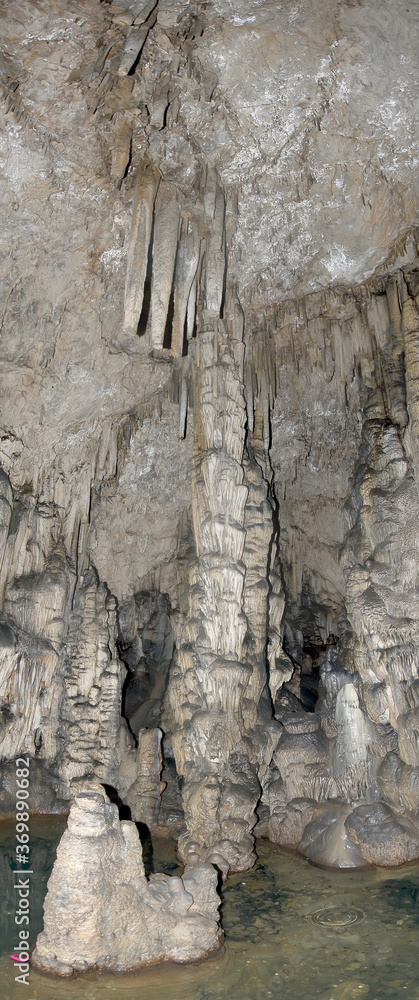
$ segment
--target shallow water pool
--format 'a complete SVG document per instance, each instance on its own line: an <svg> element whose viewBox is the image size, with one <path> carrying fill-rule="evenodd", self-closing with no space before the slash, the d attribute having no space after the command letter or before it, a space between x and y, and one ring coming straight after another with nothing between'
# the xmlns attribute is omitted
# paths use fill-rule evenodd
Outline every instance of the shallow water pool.
<svg viewBox="0 0 419 1000"><path fill-rule="evenodd" d="M54 980L30 970L30 987L15 983L16 970L9 956L17 942L14 920L15 903L11 870L14 865L14 824L4 821L0 823L2 881L0 953L0 1000L21 1000L25 997L41 1000L103 1000L110 996L123 1000L280 1000L352 1000L358 996L370 1000L419 1000L419 863L394 870L380 869L358 872L331 872L311 867L305 860L263 841L258 841L258 860L252 871L229 878L223 893L222 918L226 945L211 960L187 966L167 963L130 976L90 975L69 980ZM31 946L42 926L42 904L57 845L67 821L61 816L45 816L31 819ZM173 845L158 839L153 846L153 869L173 873L177 868Z"/></svg>

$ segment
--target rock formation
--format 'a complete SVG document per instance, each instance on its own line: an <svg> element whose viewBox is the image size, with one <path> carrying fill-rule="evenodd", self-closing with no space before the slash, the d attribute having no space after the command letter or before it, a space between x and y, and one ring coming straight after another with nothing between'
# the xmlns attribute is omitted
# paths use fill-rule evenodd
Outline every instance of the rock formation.
<svg viewBox="0 0 419 1000"><path fill-rule="evenodd" d="M67 828L60 842L44 905L44 929L38 938L32 961L38 968L63 976L93 968L123 971L164 960L185 962L198 959L214 950L219 942L217 876L211 864L186 868L182 878L154 873L148 881L144 873L141 844L134 822L119 821L117 807L100 791L87 790L76 796L70 811Z"/></svg>
<svg viewBox="0 0 419 1000"><path fill-rule="evenodd" d="M0 141L5 274L1 392L5 403L0 440L0 582L1 808L11 809L10 761L20 753L32 758L31 808L64 810L92 779L113 787L138 821L176 836L180 855L187 864L213 863L225 875L253 864L255 833L296 847L327 864L398 863L419 855L418 533L419 419L417 388L419 312L416 42L418 19L398 0L373 5L325 0L295 4L108 0L17 2L5 8L1 64L4 128Z"/></svg>

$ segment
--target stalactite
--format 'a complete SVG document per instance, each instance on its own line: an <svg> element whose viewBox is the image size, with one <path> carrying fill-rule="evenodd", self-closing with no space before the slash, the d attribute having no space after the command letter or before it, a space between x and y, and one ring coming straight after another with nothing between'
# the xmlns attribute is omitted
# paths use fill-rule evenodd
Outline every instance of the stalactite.
<svg viewBox="0 0 419 1000"><path fill-rule="evenodd" d="M156 10L154 8L146 20L141 26L132 28L128 33L121 61L118 70L118 74L123 77L127 76L141 53L143 47L149 32L156 22L157 16Z"/></svg>
<svg viewBox="0 0 419 1000"><path fill-rule="evenodd" d="M211 228L206 263L206 284L205 288L206 302L206 310L212 314L220 315L224 291L224 281L226 261L225 256L225 204L223 192L219 189L216 194L214 215Z"/></svg>
<svg viewBox="0 0 419 1000"><path fill-rule="evenodd" d="M0 468L0 601L1 599L1 593L2 567L6 549L9 527L13 504L13 494L9 479L3 469Z"/></svg>
<svg viewBox="0 0 419 1000"><path fill-rule="evenodd" d="M124 329L131 334L136 332L142 309L145 282L147 271L148 255L152 229L154 202L158 183L156 172L149 164L139 169L135 190L131 231L128 253L127 272L125 290L124 319Z"/></svg>
<svg viewBox="0 0 419 1000"><path fill-rule="evenodd" d="M200 265L198 262L198 270L192 283L187 305L186 330L187 340L189 343L193 338L197 322L197 309L198 287L198 277ZM202 245L201 243L200 252L200 261L201 259Z"/></svg>
<svg viewBox="0 0 419 1000"><path fill-rule="evenodd" d="M181 356L183 347L184 331L189 302L198 267L200 251L197 226L193 219L184 220L182 233L177 252L174 285L174 308L172 342L172 350L175 355ZM192 324L195 318L191 302Z"/></svg>
<svg viewBox="0 0 419 1000"><path fill-rule="evenodd" d="M179 197L176 188L161 181L156 202L153 248L153 262L151 296L151 348L157 350L163 349L165 330L173 284L173 279L179 233L180 217Z"/></svg>
<svg viewBox="0 0 419 1000"><path fill-rule="evenodd" d="M0 751L3 759L12 759L20 753L26 752L33 756L35 749L34 737L37 730L42 732L42 756L50 762L56 759L59 752L56 728L53 721L57 718L62 695L62 682L58 655L49 642L36 641L31 652L15 647L16 632L10 631L9 640L4 635L0 656L0 684L2 695L9 707L8 717L2 732L0 742Z"/></svg>
<svg viewBox="0 0 419 1000"><path fill-rule="evenodd" d="M247 417L249 433L254 430L254 409L253 386L253 368L252 345L250 340L246 345L245 377L244 382L244 388L246 403Z"/></svg>
<svg viewBox="0 0 419 1000"><path fill-rule="evenodd" d="M111 176L119 188L130 161L132 136L133 130L132 125L122 116L118 116L120 119L117 126L115 140L112 149Z"/></svg>
<svg viewBox="0 0 419 1000"><path fill-rule="evenodd" d="M158 83L154 91L152 109L150 117L150 124L152 128L159 131L164 127L166 112L168 105L170 81L170 78L168 74L164 74Z"/></svg>
<svg viewBox="0 0 419 1000"><path fill-rule="evenodd" d="M394 424L401 427L406 426L408 418L406 407L406 397L404 368L403 341L401 331L397 284L397 278L392 278L386 284L386 296L373 296L367 304L367 311L368 321L372 331L375 348L378 381L382 389L384 402L387 414ZM362 344L359 349L362 355Z"/></svg>
<svg viewBox="0 0 419 1000"><path fill-rule="evenodd" d="M184 439L186 432L187 411L188 401L188 385L187 381L185 377L183 377L182 382L181 395L180 399L179 422L179 435L180 439Z"/></svg>
<svg viewBox="0 0 419 1000"><path fill-rule="evenodd" d="M390 416L393 422L401 427L405 427L408 421L408 415L406 407L406 392L404 362L404 347L401 320L398 286L400 282L397 277L392 277L386 284L386 294L390 325L390 347L392 364L393 383L390 390Z"/></svg>
<svg viewBox="0 0 419 1000"><path fill-rule="evenodd" d="M419 483L419 312L415 300L410 297L406 284L403 280L400 287L402 303L401 326L404 344L406 377L406 394L409 417L409 424L412 446L412 458L416 473L416 478Z"/></svg>
<svg viewBox="0 0 419 1000"><path fill-rule="evenodd" d="M204 194L204 211L208 218L212 220L214 218L216 207L216 199L219 188L218 187L217 171L208 165Z"/></svg>
<svg viewBox="0 0 419 1000"><path fill-rule="evenodd" d="M146 22L151 13L155 10L158 5L158 0L150 0L146 3L142 0L137 0L137 2L131 3L129 5L129 9L133 16L135 24L141 24Z"/></svg>

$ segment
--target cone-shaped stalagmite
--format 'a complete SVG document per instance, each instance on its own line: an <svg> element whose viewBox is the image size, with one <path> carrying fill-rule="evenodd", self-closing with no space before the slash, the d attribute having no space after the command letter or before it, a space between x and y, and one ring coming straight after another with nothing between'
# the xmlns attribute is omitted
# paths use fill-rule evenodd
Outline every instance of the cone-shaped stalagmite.
<svg viewBox="0 0 419 1000"><path fill-rule="evenodd" d="M59 845L45 903L44 931L39 935L33 958L35 966L62 976L94 968L122 971L168 959L180 962L193 961L215 949L221 936L217 925L218 902L215 871L208 865L186 869L182 879L154 873L149 880L145 877L141 843L134 823L118 820L118 810L97 786L79 793L72 806L66 830Z"/></svg>

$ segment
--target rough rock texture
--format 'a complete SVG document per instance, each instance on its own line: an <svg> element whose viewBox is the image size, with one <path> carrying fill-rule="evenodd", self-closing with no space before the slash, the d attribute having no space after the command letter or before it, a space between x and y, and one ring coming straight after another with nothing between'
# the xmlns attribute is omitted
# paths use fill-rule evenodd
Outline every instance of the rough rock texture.
<svg viewBox="0 0 419 1000"><path fill-rule="evenodd" d="M319 809L313 819L309 822L304 831L299 844L299 849L312 862L319 865L343 868L357 868L366 864L362 850L359 845L359 839L351 838L346 820L350 813L350 806L334 803L329 804L327 808Z"/></svg>
<svg viewBox="0 0 419 1000"><path fill-rule="evenodd" d="M154 873L147 882L144 872L141 844L135 825L128 821L119 821L117 807L100 791L87 790L77 795L70 811L67 829L61 838L44 905L44 929L38 937L32 960L37 967L59 975L68 975L94 968L122 971L164 960L183 962L195 960L215 949L219 942L217 876L210 864L187 868L182 878Z"/></svg>
<svg viewBox="0 0 419 1000"><path fill-rule="evenodd" d="M345 822L347 832L352 841L357 844L366 860L376 865L396 865L403 861L410 861L418 857L419 849L419 833L405 817L397 818L388 807L378 801L372 805L362 805L355 809Z"/></svg>
<svg viewBox="0 0 419 1000"><path fill-rule="evenodd" d="M32 808L64 808L88 780L101 780L116 790L137 820L177 834L183 859L215 863L223 873L253 864L253 830L297 845L320 804L327 854L338 826L336 807L382 809L418 828L419 711L418 648L419 305L418 256L417 15L399 0L372 4L331 0L275 3L100 0L18 0L3 6L1 73L3 130L0 135L3 337L0 376L3 409L0 439L0 741L3 812L13 800L8 761L21 752L33 757ZM380 849L380 857L401 862L416 849L395 837ZM374 855L368 824L357 842L364 859Z"/></svg>

